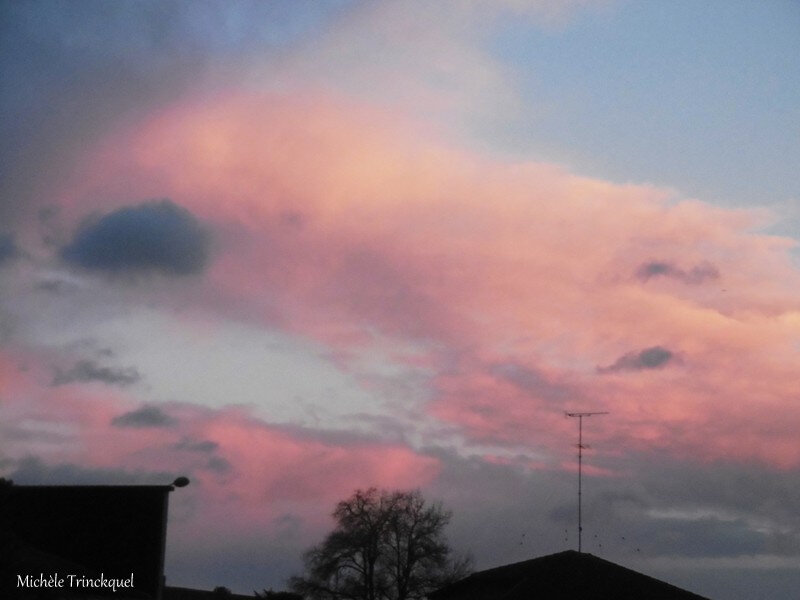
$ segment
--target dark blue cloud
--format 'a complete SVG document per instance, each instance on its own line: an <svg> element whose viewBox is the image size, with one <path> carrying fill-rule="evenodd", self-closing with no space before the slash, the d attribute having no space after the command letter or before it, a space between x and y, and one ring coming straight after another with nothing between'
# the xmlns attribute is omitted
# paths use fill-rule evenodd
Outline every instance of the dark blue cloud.
<svg viewBox="0 0 800 600"><path fill-rule="evenodd" d="M202 271L208 260L210 237L209 232L190 212L168 200L161 200L123 208L88 223L79 230L70 244L62 249L62 257L68 262L89 269L114 273L156 271L171 275L188 275Z"/></svg>
<svg viewBox="0 0 800 600"><path fill-rule="evenodd" d="M647 349L627 353L616 360L613 364L606 367L599 367L597 372L604 373L610 373L622 371L635 371L661 368L671 361L675 359L674 353L667 349L660 346L656 346Z"/></svg>

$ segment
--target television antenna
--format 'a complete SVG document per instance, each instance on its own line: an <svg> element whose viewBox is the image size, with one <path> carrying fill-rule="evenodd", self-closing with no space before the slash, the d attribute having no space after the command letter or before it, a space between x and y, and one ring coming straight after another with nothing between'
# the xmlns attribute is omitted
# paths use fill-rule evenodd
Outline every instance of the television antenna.
<svg viewBox="0 0 800 600"><path fill-rule="evenodd" d="M579 424L578 455L578 552L582 552L582 450L589 447L582 444L582 422L583 418L598 415L606 415L610 413L603 411L597 411L593 412L565 412L565 416L574 418L578 418Z"/></svg>

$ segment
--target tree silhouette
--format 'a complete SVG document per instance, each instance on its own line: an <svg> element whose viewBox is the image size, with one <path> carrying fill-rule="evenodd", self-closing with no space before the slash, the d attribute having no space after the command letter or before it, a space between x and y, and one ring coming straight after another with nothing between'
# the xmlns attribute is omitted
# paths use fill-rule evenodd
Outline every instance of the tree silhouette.
<svg viewBox="0 0 800 600"><path fill-rule="evenodd" d="M333 515L337 525L321 544L310 549L304 554L305 572L303 576L291 578L289 584L293 591L311 600L418 600L434 589L466 576L472 567L469 557L455 558L444 536L444 529L452 516L439 505L427 505L420 492L386 492L371 488L365 491L357 490L352 497L338 503Z"/></svg>

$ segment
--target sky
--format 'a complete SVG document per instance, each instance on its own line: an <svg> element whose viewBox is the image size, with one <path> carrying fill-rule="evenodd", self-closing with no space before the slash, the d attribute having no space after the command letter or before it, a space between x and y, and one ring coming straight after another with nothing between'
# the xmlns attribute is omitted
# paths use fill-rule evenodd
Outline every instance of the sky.
<svg viewBox="0 0 800 600"><path fill-rule="evenodd" d="M301 569L301 554L331 530L333 506L358 488L415 489L453 511L447 539L482 569L577 547L577 422L564 412L608 411L584 420L584 550L717 600L786 599L800 588L800 57L800 5L792 0L639 2L634 0L294 1L19 1L0 2L0 475L21 484L165 484L184 474L192 483L171 493L165 572L168 584L240 592L283 587Z"/></svg>

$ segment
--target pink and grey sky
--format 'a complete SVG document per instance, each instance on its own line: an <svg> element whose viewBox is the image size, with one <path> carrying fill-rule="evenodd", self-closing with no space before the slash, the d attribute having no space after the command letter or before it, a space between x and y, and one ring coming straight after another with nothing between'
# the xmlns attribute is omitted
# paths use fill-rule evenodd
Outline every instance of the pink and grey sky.
<svg viewBox="0 0 800 600"><path fill-rule="evenodd" d="M800 10L796 3L592 2L49 2L2 3L2 158L0 217L0 475L21 483L165 483L186 474L193 484L172 494L166 568L168 583L242 591L282 586L299 569L301 553L328 531L333 504L359 487L416 488L454 510L449 540L482 568L576 547L576 423L564 411L605 410L611 414L586 420L585 550L721 600L785 598L800 585L800 191Z"/></svg>

